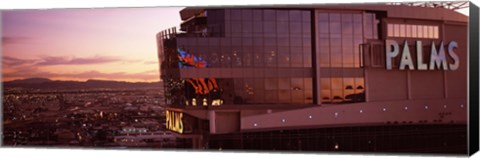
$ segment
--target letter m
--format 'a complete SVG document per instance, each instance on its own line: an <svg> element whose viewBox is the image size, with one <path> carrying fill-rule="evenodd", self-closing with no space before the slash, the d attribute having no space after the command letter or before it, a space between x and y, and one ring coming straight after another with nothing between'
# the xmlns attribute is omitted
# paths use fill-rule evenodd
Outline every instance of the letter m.
<svg viewBox="0 0 480 158"><path fill-rule="evenodd" d="M429 70L433 70L436 68L441 69L439 68L443 68L443 70L447 70L447 63L445 53L443 46L443 41L441 42L440 47L437 53L437 50L435 46L435 42L432 41L431 49L430 60Z"/></svg>

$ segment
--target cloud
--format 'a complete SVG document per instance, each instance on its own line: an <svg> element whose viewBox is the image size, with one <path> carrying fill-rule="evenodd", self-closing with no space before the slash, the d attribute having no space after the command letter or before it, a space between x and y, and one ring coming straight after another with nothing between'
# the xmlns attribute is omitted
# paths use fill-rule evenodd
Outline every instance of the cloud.
<svg viewBox="0 0 480 158"><path fill-rule="evenodd" d="M2 36L2 44L7 45L7 44L11 44L26 43L24 42L30 39L27 37L18 37L6 36Z"/></svg>
<svg viewBox="0 0 480 158"><path fill-rule="evenodd" d="M95 64L99 64L115 62L122 61L120 58L109 56L99 56L83 58L71 57L73 58L62 57L48 56L41 59L40 59L38 63L35 64L38 65L42 66L53 65L78 65Z"/></svg>
<svg viewBox="0 0 480 158"><path fill-rule="evenodd" d="M2 61L2 63L6 66L13 66L11 67L26 65L30 65L35 63L37 61L33 59L21 59L13 57L7 56L3 56Z"/></svg>
<svg viewBox="0 0 480 158"><path fill-rule="evenodd" d="M4 80L23 78L39 77L50 78L59 78L75 80L102 79L110 80L139 81L143 80L146 81L159 81L159 71L156 69L136 73L118 72L101 72L97 70L86 71L77 73L61 73L43 70L42 66L63 65L67 66L72 65L101 64L115 62L127 64L144 62L141 60L123 60L120 58L108 56L99 56L84 58L86 57L81 58L71 57L72 58L51 56L34 59L21 59L9 56L3 56L2 62L4 65L2 75Z"/></svg>
<svg viewBox="0 0 480 158"><path fill-rule="evenodd" d="M160 62L156 61L144 61L144 64L150 65L151 64L157 64Z"/></svg>

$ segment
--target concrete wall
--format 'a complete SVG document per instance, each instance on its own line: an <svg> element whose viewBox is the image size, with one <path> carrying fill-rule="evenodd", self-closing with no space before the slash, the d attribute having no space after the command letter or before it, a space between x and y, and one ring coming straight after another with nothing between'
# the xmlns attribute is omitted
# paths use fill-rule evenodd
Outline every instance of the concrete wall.
<svg viewBox="0 0 480 158"><path fill-rule="evenodd" d="M459 56L460 64L458 70L398 70L398 67L391 70L386 70L386 68L366 68L365 73L367 97L367 101L371 102L382 101L407 100L436 99L462 99L466 100L467 92L467 33L466 24L454 23L447 22L439 25L443 28L439 30L441 35L439 39L423 39L401 38L391 38L399 43L402 51L404 40L408 40L409 46L415 46L415 41L420 40L424 46L423 52L428 54L428 58L424 59L424 63L429 63L430 46L433 40L437 48L443 40L447 61L447 65L453 61L448 54L448 43L455 40L459 46L453 51ZM416 50L410 49L412 57L416 56ZM416 68L416 59L413 61ZM401 51L397 57L401 57Z"/></svg>
<svg viewBox="0 0 480 158"><path fill-rule="evenodd" d="M241 131L257 131L277 129L311 128L332 127L358 126L367 125L384 125L389 123L406 124L467 124L467 114L466 101L462 99L451 99L445 100L430 99L426 100L404 101L381 101L373 103L363 103L336 105L325 105L302 109L292 110L267 114L244 117L241 118Z"/></svg>

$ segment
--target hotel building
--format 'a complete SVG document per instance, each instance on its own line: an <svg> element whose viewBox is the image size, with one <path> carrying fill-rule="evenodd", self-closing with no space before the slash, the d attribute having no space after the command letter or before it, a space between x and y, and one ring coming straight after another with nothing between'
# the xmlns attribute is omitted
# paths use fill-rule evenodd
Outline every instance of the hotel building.
<svg viewBox="0 0 480 158"><path fill-rule="evenodd" d="M182 22L179 29L171 28L157 34L159 64L166 97L166 128L176 132L186 148L222 150L231 149L252 150L331 151L467 153L467 33L468 17L444 6L425 3L425 5L403 4L361 4L274 6L255 6L228 8L186 8L180 11Z"/></svg>

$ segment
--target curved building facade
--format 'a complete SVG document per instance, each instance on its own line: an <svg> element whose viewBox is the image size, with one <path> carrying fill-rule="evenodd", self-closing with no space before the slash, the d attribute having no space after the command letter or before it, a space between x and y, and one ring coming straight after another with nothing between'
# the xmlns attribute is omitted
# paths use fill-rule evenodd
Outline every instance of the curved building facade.
<svg viewBox="0 0 480 158"><path fill-rule="evenodd" d="M349 4L345 5L317 5L280 7L268 6L245 8L186 8L179 12L183 21L179 30L173 28L157 33L158 49L161 73L165 91L167 110L166 126L184 140L185 147L212 149L288 150L301 151L336 151L462 153L467 153L467 34L468 17L452 10L441 8L378 4L361 5Z"/></svg>

